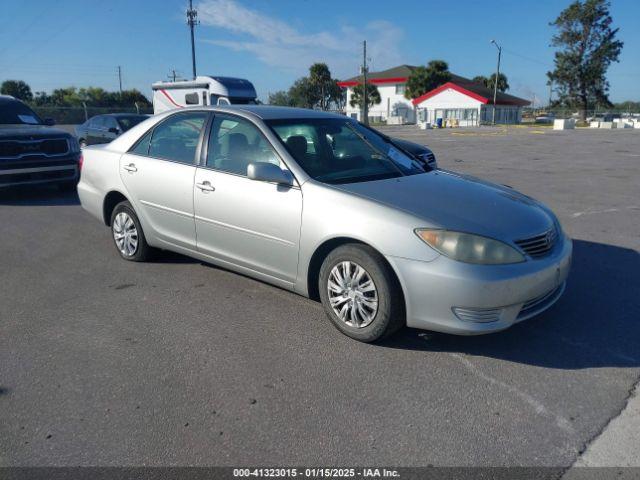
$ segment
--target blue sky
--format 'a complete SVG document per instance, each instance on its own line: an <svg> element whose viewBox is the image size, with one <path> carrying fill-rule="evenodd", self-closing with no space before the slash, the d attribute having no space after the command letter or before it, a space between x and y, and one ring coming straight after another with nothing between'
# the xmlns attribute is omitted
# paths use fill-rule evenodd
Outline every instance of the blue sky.
<svg viewBox="0 0 640 480"><path fill-rule="evenodd" d="M244 77L252 81L263 99L271 92L286 88L315 61L327 62L336 78L346 78L356 74L361 60L361 41L367 39L372 70L383 69L402 64L423 64L432 59L446 59L452 72L463 76L488 75L495 69L496 50L489 42L494 37L504 48L502 70L507 74L511 87L510 93L543 102L548 98L545 72L553 67L553 50L549 45L553 29L548 25L570 0L455 0L405 0L401 2L366 0L195 0L202 20L196 31L196 45L199 73ZM124 88L137 88L149 96L151 82L164 79L172 68L188 78L191 74L189 35L184 16L187 0L2 0L0 20L0 79L17 78L26 80L35 91L71 85L118 89L117 66L122 66ZM640 100L640 0L612 0L611 11L615 26L620 28L619 36L625 43L619 63L612 66L609 72L612 101Z"/></svg>

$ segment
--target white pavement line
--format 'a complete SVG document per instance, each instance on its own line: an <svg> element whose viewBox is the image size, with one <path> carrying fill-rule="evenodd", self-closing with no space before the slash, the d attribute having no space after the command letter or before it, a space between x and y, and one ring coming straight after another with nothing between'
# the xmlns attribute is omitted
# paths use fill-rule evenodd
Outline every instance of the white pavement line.
<svg viewBox="0 0 640 480"><path fill-rule="evenodd" d="M587 448L577 459L573 466L578 467L640 467L640 384L636 384L634 391L629 398L625 407L618 416L612 419L599 436L595 438Z"/></svg>
<svg viewBox="0 0 640 480"><path fill-rule="evenodd" d="M548 410L541 402L527 393L522 391L514 386L486 374L470 361L459 354L454 353L449 354L458 360L468 369L484 380L494 385L502 387L521 399L527 404L532 407L537 414L545 416L554 419L559 428L569 433L574 434L574 429L569 420Z"/></svg>
<svg viewBox="0 0 640 480"><path fill-rule="evenodd" d="M590 210L578 212L571 214L571 218L577 218L581 216L595 214L610 213L617 212L623 210L640 210L640 207L634 206L626 206L628 207L616 208L612 208L601 210Z"/></svg>

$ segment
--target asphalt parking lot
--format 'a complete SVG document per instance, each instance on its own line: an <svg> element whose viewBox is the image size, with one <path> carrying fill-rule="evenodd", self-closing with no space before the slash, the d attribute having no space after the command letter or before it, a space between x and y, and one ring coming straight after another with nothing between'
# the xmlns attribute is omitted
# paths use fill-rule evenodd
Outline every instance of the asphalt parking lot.
<svg viewBox="0 0 640 480"><path fill-rule="evenodd" d="M620 412L640 374L640 130L559 132L533 128L421 131L405 127L387 127L384 132L431 145L442 167L510 185L551 205L574 242L574 261L565 296L550 310L505 332L481 337L459 337L406 330L381 344L365 345L346 338L331 326L317 303L260 282L177 255L165 254L153 263L137 264L119 260L108 230L82 210L75 195L33 188L0 193L0 266L0 465L449 465L571 465L581 450Z"/></svg>

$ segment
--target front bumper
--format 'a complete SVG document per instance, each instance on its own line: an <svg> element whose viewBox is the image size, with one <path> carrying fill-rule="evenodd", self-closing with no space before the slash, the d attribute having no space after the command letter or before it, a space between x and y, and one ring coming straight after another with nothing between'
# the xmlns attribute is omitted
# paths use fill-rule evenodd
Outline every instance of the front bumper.
<svg viewBox="0 0 640 480"><path fill-rule="evenodd" d="M60 159L53 161L42 161L34 162L24 161L20 164L17 162L4 162L0 163L0 187L4 187L24 185L41 184L77 181L79 177L78 162L78 157L73 157L66 159Z"/></svg>
<svg viewBox="0 0 640 480"><path fill-rule="evenodd" d="M502 330L538 314L553 305L562 295L571 264L572 250L572 241L564 235L550 254L544 258L508 265L473 265L460 262L441 256L430 262L425 262L396 257L386 257L398 275L405 296L407 323L409 327L463 335L483 334Z"/></svg>

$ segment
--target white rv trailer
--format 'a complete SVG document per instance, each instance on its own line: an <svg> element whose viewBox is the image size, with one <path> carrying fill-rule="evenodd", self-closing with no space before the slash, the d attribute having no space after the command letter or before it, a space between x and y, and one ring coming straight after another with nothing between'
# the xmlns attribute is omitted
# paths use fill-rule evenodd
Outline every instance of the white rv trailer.
<svg viewBox="0 0 640 480"><path fill-rule="evenodd" d="M157 82L152 84L154 115L173 109L199 105L214 105L247 104L256 103L257 94L253 85L250 81L240 78L212 76L197 76L195 80L190 80L170 82Z"/></svg>

